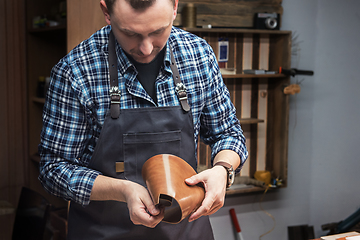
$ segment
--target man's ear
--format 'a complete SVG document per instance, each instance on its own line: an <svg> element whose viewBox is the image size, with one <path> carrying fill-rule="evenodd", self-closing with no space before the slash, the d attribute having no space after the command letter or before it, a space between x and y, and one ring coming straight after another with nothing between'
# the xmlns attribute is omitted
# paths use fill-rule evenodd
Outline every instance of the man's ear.
<svg viewBox="0 0 360 240"><path fill-rule="evenodd" d="M178 6L178 0L175 0L174 8L173 17L173 21L176 19Z"/></svg>
<svg viewBox="0 0 360 240"><path fill-rule="evenodd" d="M100 6L105 18L106 23L109 25L111 25L111 19L110 14L106 5L105 1L103 0L100 1Z"/></svg>

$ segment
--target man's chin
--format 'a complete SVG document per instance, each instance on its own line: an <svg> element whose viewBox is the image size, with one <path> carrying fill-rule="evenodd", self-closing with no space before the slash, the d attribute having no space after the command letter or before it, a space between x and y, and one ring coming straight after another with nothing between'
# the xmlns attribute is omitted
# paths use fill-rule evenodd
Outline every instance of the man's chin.
<svg viewBox="0 0 360 240"><path fill-rule="evenodd" d="M161 51L154 50L156 51L153 51L151 55L145 56L140 55L135 53L132 53L131 56L136 62L145 64L148 63L152 62L159 53Z"/></svg>
<svg viewBox="0 0 360 240"><path fill-rule="evenodd" d="M137 55L132 55L132 57L136 62L145 64L147 63L151 63L149 62L153 61L156 56L156 55L151 54L150 56L145 57Z"/></svg>
<svg viewBox="0 0 360 240"><path fill-rule="evenodd" d="M151 62L154 58L155 57L149 57L145 58L134 58L135 61L139 63L146 64Z"/></svg>

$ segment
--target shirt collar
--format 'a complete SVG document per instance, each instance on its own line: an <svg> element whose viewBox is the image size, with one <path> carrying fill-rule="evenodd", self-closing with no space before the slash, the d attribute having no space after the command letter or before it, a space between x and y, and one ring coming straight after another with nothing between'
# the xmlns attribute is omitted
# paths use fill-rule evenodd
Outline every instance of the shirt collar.
<svg viewBox="0 0 360 240"><path fill-rule="evenodd" d="M116 40L116 50L118 58L119 67L119 71L121 75L124 75L127 70L132 67L135 71L135 68L131 62L126 55L124 51L118 42Z"/></svg>
<svg viewBox="0 0 360 240"><path fill-rule="evenodd" d="M170 50L174 51L171 46L169 39L166 44L166 51L164 61L164 70L171 74L172 72L170 67L171 61L171 55Z"/></svg>

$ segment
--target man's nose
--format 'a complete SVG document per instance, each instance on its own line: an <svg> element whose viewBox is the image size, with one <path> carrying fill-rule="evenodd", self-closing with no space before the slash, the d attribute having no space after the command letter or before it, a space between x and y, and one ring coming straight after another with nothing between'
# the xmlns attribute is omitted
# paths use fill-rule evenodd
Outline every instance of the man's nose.
<svg viewBox="0 0 360 240"><path fill-rule="evenodd" d="M147 56L151 54L153 50L153 46L152 42L150 38L145 38L147 39L143 39L143 40L140 44L139 48L141 52L144 56Z"/></svg>

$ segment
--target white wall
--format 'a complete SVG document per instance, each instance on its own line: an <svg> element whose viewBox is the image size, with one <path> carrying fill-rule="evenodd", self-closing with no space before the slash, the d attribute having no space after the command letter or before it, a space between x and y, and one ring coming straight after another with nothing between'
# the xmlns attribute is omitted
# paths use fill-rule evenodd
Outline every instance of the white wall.
<svg viewBox="0 0 360 240"><path fill-rule="evenodd" d="M360 1L356 0L337 1L333 0L329 1L321 0L319 4L317 16L317 37L315 53L315 66L320 75L315 78L314 94L313 121L314 130L313 139L313 160L311 178L312 186L310 190L310 219L314 224L318 224L325 219L330 222L344 219L360 207L360 157L359 153L360 133L360 112L359 108L360 100ZM317 197L320 192L322 199Z"/></svg>
<svg viewBox="0 0 360 240"><path fill-rule="evenodd" d="M292 67L309 70L314 70L315 76L300 76L292 78L292 82L301 81L301 93L290 98L289 148L288 171L288 187L266 194L261 206L275 218L275 229L260 239L267 240L288 240L287 227L305 224L314 226L316 238L327 233L321 230L321 224L341 221L360 208L360 126L360 50L360 0L283 0L284 13L282 20L282 30L291 30L298 39L300 54L292 59ZM250 194L244 196L230 197L226 199L225 206L211 217L214 233L217 240L235 240L229 215L229 208L235 208L241 226L245 240L254 240L274 227L274 221L261 210L259 204L262 194Z"/></svg>

